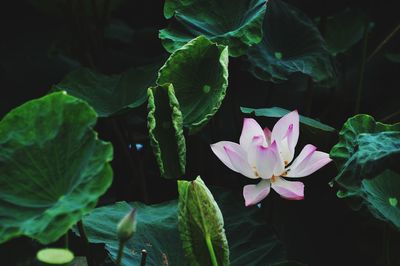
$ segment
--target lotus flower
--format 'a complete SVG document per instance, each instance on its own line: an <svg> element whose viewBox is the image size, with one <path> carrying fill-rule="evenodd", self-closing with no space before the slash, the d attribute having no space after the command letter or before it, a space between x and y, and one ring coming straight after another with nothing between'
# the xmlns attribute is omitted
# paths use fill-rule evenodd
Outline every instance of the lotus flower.
<svg viewBox="0 0 400 266"><path fill-rule="evenodd" d="M221 141L211 145L211 149L220 160L228 167L232 170L252 179L262 179L259 183L244 186L243 193L246 206L257 204L269 194L271 188L277 192L281 197L292 200L300 200L304 198L304 184L299 181L289 181L285 178L296 178L308 176L327 164L331 161L328 154L317 150L315 146L309 144L304 147L296 159L293 160L299 136L299 116L296 110L282 117L274 126L271 132L268 128L262 129L258 123L252 118L245 118L239 144L228 141Z"/></svg>

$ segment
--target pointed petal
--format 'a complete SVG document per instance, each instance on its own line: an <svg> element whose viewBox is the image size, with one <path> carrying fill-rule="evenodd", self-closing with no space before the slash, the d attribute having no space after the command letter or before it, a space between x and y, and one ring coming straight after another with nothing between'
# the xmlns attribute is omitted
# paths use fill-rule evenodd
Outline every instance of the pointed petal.
<svg viewBox="0 0 400 266"><path fill-rule="evenodd" d="M315 152L317 148L314 145L310 144L305 145L302 150L295 160L293 162L289 168L292 170L297 168L300 164L304 162L304 160Z"/></svg>
<svg viewBox="0 0 400 266"><path fill-rule="evenodd" d="M316 147L310 144L306 145L290 167L288 168L290 169L287 174L287 177L302 177L307 176L313 173L332 161L329 157L329 154L320 151L316 151Z"/></svg>
<svg viewBox="0 0 400 266"><path fill-rule="evenodd" d="M252 143L253 137L258 136L262 136L264 140L264 133L260 125L254 119L250 118L245 118L243 124L242 132L240 138L239 142L242 147L243 147L246 151L251 143Z"/></svg>
<svg viewBox="0 0 400 266"><path fill-rule="evenodd" d="M273 128L271 135L271 140L277 140L278 144L286 138L287 138L287 144L290 152L294 154L294 149L297 144L299 136L299 113L295 110L287 114L277 121ZM294 157L292 156L291 160Z"/></svg>
<svg viewBox="0 0 400 266"><path fill-rule="evenodd" d="M278 162L278 158L274 150L270 147L264 147L260 145L257 147L256 168L259 175L264 179L270 179L274 173L274 171L275 167Z"/></svg>
<svg viewBox="0 0 400 266"><path fill-rule="evenodd" d="M238 172L247 177L254 179L259 178L257 177L256 177L251 166L250 165L247 160L247 155L244 151L243 148L241 151L232 149L232 146L224 146L224 149L227 155L230 160L232 165L236 172Z"/></svg>
<svg viewBox="0 0 400 266"><path fill-rule="evenodd" d="M275 164L274 170L273 172L275 176L279 176L283 173L285 172L285 167L284 162L281 155L280 155L276 141L273 141L271 145L270 144L270 149L274 152L277 159L276 163Z"/></svg>
<svg viewBox="0 0 400 266"><path fill-rule="evenodd" d="M248 161L252 168L255 168L256 166L256 162L258 154L258 146L262 145L264 140L264 137L262 136L256 136L254 137L253 137L252 141L247 150Z"/></svg>
<svg viewBox="0 0 400 266"><path fill-rule="evenodd" d="M215 155L229 168L234 171L238 172L233 166L224 148L224 146L226 146L235 151L239 153L244 153L243 149L241 148L239 144L233 142L227 141L221 141L210 145L211 148Z"/></svg>
<svg viewBox="0 0 400 266"><path fill-rule="evenodd" d="M276 177L275 181L271 183L272 188L282 197L287 199L294 200L302 200L304 197L304 185L302 182L294 181L288 181L280 177Z"/></svg>
<svg viewBox="0 0 400 266"><path fill-rule="evenodd" d="M268 146L272 145L271 144L271 136L272 132L270 131L268 127L267 127L263 129L266 140Z"/></svg>
<svg viewBox="0 0 400 266"><path fill-rule="evenodd" d="M270 191L270 181L268 180L262 180L256 185L248 185L244 186L243 190L243 194L245 201L245 206L255 205L265 198L268 195Z"/></svg>

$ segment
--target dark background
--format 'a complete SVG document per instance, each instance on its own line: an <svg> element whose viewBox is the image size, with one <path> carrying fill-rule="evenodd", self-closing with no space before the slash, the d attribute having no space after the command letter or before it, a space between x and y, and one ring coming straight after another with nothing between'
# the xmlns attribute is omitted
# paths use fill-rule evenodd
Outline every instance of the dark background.
<svg viewBox="0 0 400 266"><path fill-rule="evenodd" d="M70 71L81 66L87 66L107 74L119 73L130 67L152 62L167 54L157 37L158 31L168 25L162 13L163 1L125 1L106 18L96 18L83 12L77 1L71 1L71 8L59 13L41 10L28 1L8 1L0 6L0 84L1 88L0 107L0 117L25 101L43 96ZM200 174L208 185L217 185L227 187L239 193L248 180L226 168L211 152L209 144L222 140L238 141L243 117L238 106L259 108L277 106L291 110L298 109L300 113L315 118L340 130L347 118L353 115L361 51L361 41L350 50L334 59L339 74L345 65L346 79L334 88L322 88L314 87L311 95L306 91L308 79L300 75L294 75L291 80L282 84L274 84L256 79L245 69L242 58L230 58L228 92L221 108L216 115L199 134L187 137L188 167L185 179L193 179ZM336 188L332 188L327 184L337 173L333 163L314 174L304 179L306 200L297 202L283 200L273 193L262 203L266 218L274 227L278 235L287 247L289 258L312 265L384 265L382 234L385 224L377 220L364 211L355 212L349 208L347 202L336 197ZM148 142L146 123L146 105L139 108L112 118L100 119L97 127L100 137L113 143L115 151L113 164L114 180L112 188L101 200L99 204L105 204L120 200L140 200L151 204L177 197L176 182L161 179ZM399 109L398 85L400 65L390 62L382 54L386 52L400 52L400 39L397 35L366 66L361 112L370 114L377 119L392 123L399 120L399 116L389 116ZM371 53L399 22L397 1L307 1L287 1L313 18L333 15L349 7L363 10L374 25L368 38L367 55ZM0 246L0 257L9 259L12 266L21 257L20 247L31 252L36 245L26 239L18 239ZM303 127L298 150L307 143L313 143L322 151L328 152L337 141L337 133L321 137ZM109 22L118 19L130 27L124 34L129 36L129 41L117 41L104 38ZM398 247L398 232L388 226L389 233L393 235L393 251ZM258 119L261 125L273 126L274 119ZM392 265L400 265L397 253L392 252ZM144 144L143 150L127 147L136 143Z"/></svg>

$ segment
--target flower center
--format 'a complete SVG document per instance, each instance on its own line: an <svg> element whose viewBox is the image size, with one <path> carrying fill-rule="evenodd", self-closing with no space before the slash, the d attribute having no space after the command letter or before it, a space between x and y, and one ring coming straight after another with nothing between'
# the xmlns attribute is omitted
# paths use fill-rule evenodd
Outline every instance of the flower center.
<svg viewBox="0 0 400 266"><path fill-rule="evenodd" d="M256 177L260 177L260 175L257 170L255 166L252 166L252 169Z"/></svg>

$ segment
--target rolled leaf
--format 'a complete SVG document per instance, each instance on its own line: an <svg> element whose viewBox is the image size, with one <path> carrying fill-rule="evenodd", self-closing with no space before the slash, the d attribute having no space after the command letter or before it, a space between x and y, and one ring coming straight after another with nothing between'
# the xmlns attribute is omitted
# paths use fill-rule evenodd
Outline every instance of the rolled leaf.
<svg viewBox="0 0 400 266"><path fill-rule="evenodd" d="M148 91L148 126L150 141L161 175L166 178L173 179L180 178L185 173L186 157L186 148L185 139L183 133L183 121L179 103L175 96L174 88L172 84L163 84L165 85L149 88Z"/></svg>
<svg viewBox="0 0 400 266"><path fill-rule="evenodd" d="M179 201L179 229L184 251L187 258L191 265L229 265L229 248L225 233L223 216L211 193L199 176L193 181L178 181Z"/></svg>

